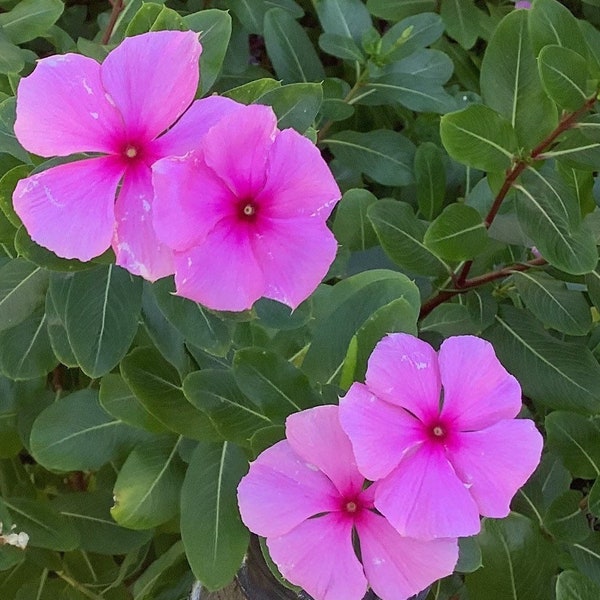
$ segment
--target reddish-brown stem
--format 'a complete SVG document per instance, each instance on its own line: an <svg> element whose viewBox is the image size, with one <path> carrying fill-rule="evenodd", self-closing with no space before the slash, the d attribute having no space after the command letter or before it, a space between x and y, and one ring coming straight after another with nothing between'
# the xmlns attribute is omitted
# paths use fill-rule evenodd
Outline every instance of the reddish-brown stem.
<svg viewBox="0 0 600 600"><path fill-rule="evenodd" d="M123 0L110 0L112 8L108 23L104 32L101 39L101 43L105 45L109 43L111 37L119 15L124 8L124 4Z"/></svg>
<svg viewBox="0 0 600 600"><path fill-rule="evenodd" d="M556 128L533 149L528 159L521 159L515 162L507 172L504 181L491 206L484 220L484 224L487 229L491 226L504 200L516 180L527 167L530 161L543 160L543 153L551 148L561 134L572 128L585 113L592 109L596 101L596 95L587 100L581 108L574 112L563 116ZM507 276L511 271L520 270L525 270L533 266L537 266L546 263L542 258L531 261L482 275L471 279L467 279L471 268L473 264L472 260L465 262L459 272L451 276L455 289L441 291L424 303L421 309L420 318L424 317L436 307L456 295L483 284Z"/></svg>

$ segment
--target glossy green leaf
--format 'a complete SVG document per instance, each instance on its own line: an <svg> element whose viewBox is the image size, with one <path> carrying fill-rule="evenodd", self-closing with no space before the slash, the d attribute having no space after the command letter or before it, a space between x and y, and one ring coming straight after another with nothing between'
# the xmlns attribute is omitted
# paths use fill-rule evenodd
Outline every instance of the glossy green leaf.
<svg viewBox="0 0 600 600"><path fill-rule="evenodd" d="M580 572L570 570L560 573L556 581L556 600L596 600L600 595L600 587L595 584L588 578Z"/></svg>
<svg viewBox="0 0 600 600"><path fill-rule="evenodd" d="M588 348L580 344L563 342L549 335L538 321L528 312L508 306L501 306L494 325L483 332L483 336L494 344L495 351L504 366L519 379L525 394L549 408L569 410L585 413L596 413L600 408L600 366Z"/></svg>
<svg viewBox="0 0 600 600"><path fill-rule="evenodd" d="M480 11L475 5L474 0L450 0L442 3L440 14L445 24L447 34L461 45L464 49L470 49L475 43L481 30L480 25Z"/></svg>
<svg viewBox="0 0 600 600"><path fill-rule="evenodd" d="M443 144L452 158L468 166L487 171L503 171L509 168L518 150L519 145L515 131L510 122L489 107L482 105L472 105L461 111L442 116L440 130Z"/></svg>
<svg viewBox="0 0 600 600"><path fill-rule="evenodd" d="M513 513L503 520L485 520L482 531L477 537L482 553L482 561L485 567L467 575L466 582L470 600L490 600L490 590L494 590L494 600L547 600L552 597L552 580L556 567L556 559L553 546L529 519L517 513Z"/></svg>
<svg viewBox="0 0 600 600"><path fill-rule="evenodd" d="M64 471L97 469L119 455L141 438L143 434L111 416L103 410L98 401L98 391L85 389L73 393L57 401L41 412L35 421L31 433L31 451L37 462L49 469Z"/></svg>
<svg viewBox="0 0 600 600"><path fill-rule="evenodd" d="M149 529L168 521L178 513L179 495L184 476L184 466L176 451L182 438L163 434L141 443L135 447L121 468L113 489L114 503L110 513L117 523L130 529Z"/></svg>
<svg viewBox="0 0 600 600"><path fill-rule="evenodd" d="M327 138L326 142L334 156L341 161L367 175L377 182L386 185L406 185L414 181L413 166L415 151L415 146L408 138L401 134L390 130L378 130L365 133L350 131L343 131Z"/></svg>
<svg viewBox="0 0 600 600"><path fill-rule="evenodd" d="M409 56L418 50L428 46L440 38L444 30L444 24L441 17L433 12L426 12L405 18L387 30L381 39L381 46L375 60L378 64L394 62Z"/></svg>
<svg viewBox="0 0 600 600"><path fill-rule="evenodd" d="M514 128L520 143L527 148L534 148L557 124L557 112L556 107L543 90L541 83L536 60L527 27L528 12L516 10L505 16L495 29L485 52L481 66L481 92L486 104L506 118Z"/></svg>
<svg viewBox="0 0 600 600"><path fill-rule="evenodd" d="M214 439L216 435L212 424L206 415L195 408L187 401L183 393L180 375L174 367L164 360L158 351L152 348L137 348L122 360L120 368L122 377L146 410L163 426L175 432L194 439Z"/></svg>
<svg viewBox="0 0 600 600"><path fill-rule="evenodd" d="M230 582L242 563L249 540L248 531L241 522L237 506L236 491L239 481L247 469L247 461L242 451L231 442L215 443L207 443L201 442L194 453L188 469L181 493L181 533L187 557L195 576L210 590L218 589Z"/></svg>
<svg viewBox="0 0 600 600"><path fill-rule="evenodd" d="M144 2L128 24L125 34L127 37L133 36L152 31L167 30L186 30L182 17L175 11L161 4L153 2Z"/></svg>
<svg viewBox="0 0 600 600"><path fill-rule="evenodd" d="M586 60L580 54L562 46L551 45L543 48L538 57L538 64L542 83L547 94L561 108L568 111L576 111L584 105L590 95L587 87L588 71Z"/></svg>
<svg viewBox="0 0 600 600"><path fill-rule="evenodd" d="M379 239L381 245L390 258L399 265L408 271L420 274L437 276L447 272L448 266L439 258L422 242L427 228L426 224L417 219L412 208L408 204L389 199L383 199L370 206L367 214Z"/></svg>
<svg viewBox="0 0 600 600"><path fill-rule="evenodd" d="M367 209L378 200L369 190L355 188L345 192L336 209L335 220L333 226L333 231L338 242L352 250L365 250L377 244L377 237L373 228L367 217Z"/></svg>
<svg viewBox="0 0 600 600"><path fill-rule="evenodd" d="M43 269L24 259L18 258L8 262L0 268L0 332L19 324L32 314L34 310L43 304L48 284L48 273Z"/></svg>
<svg viewBox="0 0 600 600"><path fill-rule="evenodd" d="M280 82L271 78L261 78L228 90L223 93L222 95L244 104L249 104L254 102L269 91L276 89L281 86Z"/></svg>
<svg viewBox="0 0 600 600"><path fill-rule="evenodd" d="M276 73L285 83L304 82L319 82L325 78L325 72L316 51L304 29L298 23L288 11L277 8L267 11L264 20L264 38L267 50Z"/></svg>
<svg viewBox="0 0 600 600"><path fill-rule="evenodd" d="M415 154L414 169L417 192L417 201L420 211L426 220L433 220L440 212L444 199L446 188L446 179L445 168L442 157L443 153L437 145L431 142L425 142L418 146Z"/></svg>
<svg viewBox="0 0 600 600"><path fill-rule="evenodd" d="M202 96L207 94L217 79L221 70L232 32L232 22L231 17L227 11L214 9L207 9L186 16L182 19L185 26L200 34L199 38L203 48L200 58L200 85Z"/></svg>
<svg viewBox="0 0 600 600"><path fill-rule="evenodd" d="M298 83L281 86L268 91L257 99L256 103L268 105L272 107L278 119L278 128L283 129L292 127L301 133L305 132L314 122L322 102L323 94L321 83Z"/></svg>
<svg viewBox="0 0 600 600"><path fill-rule="evenodd" d="M113 503L112 495L106 491L99 490L92 492L83 492L58 495L52 502L52 508L69 521L79 533L81 550L101 554L125 554L139 547L148 542L151 536L151 532L138 532L123 528L113 520L110 514L110 508Z"/></svg>
<svg viewBox="0 0 600 600"><path fill-rule="evenodd" d="M464 204L455 203L448 206L442 212L431 224L424 235L423 242L430 250L443 259L459 261L473 258L484 250L488 241L487 230L480 215L477 210Z"/></svg>
<svg viewBox="0 0 600 600"><path fill-rule="evenodd" d="M535 0L532 10L528 13L529 21L529 31L535 52L537 56L545 45L559 45L586 56L587 45L579 27L577 20L566 6L556 0Z"/></svg>
<svg viewBox="0 0 600 600"><path fill-rule="evenodd" d="M527 308L541 321L546 325L564 333L572 335L585 335L592 328L592 320L589 305L580 291L569 290L565 283L554 278L543 272L530 272L519 272L513 275L513 279L520 294Z"/></svg>
<svg viewBox="0 0 600 600"><path fill-rule="evenodd" d="M21 0L16 6L7 12L0 14L0 25L7 36L13 43L18 44L30 41L42 35L58 20L64 9L64 4L59 0Z"/></svg>

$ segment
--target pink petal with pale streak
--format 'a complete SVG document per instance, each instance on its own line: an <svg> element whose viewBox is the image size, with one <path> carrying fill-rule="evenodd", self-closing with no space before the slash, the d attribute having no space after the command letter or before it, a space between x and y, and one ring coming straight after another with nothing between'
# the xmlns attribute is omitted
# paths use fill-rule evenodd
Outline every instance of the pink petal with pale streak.
<svg viewBox="0 0 600 600"><path fill-rule="evenodd" d="M174 156L180 156L199 147L203 137L219 120L228 114L244 106L228 98L216 96L211 96L194 102L171 129L149 144L152 153L159 157Z"/></svg>
<svg viewBox="0 0 600 600"><path fill-rule="evenodd" d="M31 238L38 244L51 250L59 256L87 261L101 254L109 248L114 229L114 203L117 186L125 169L114 157L101 157L63 164L19 181L13 195L13 205Z"/></svg>
<svg viewBox="0 0 600 600"><path fill-rule="evenodd" d="M437 538L453 538L474 535L480 531L479 513L475 502L445 456L442 445L434 443L421 445L412 455L406 457L388 477L379 481L375 494L375 506L401 535L426 540Z"/></svg>
<svg viewBox="0 0 600 600"><path fill-rule="evenodd" d="M175 281L178 295L194 300L214 310L239 311L249 309L262 294L264 289L264 283L261 270L253 254L247 230L232 218L225 218L208 234L202 244L182 252L175 252Z"/></svg>
<svg viewBox="0 0 600 600"><path fill-rule="evenodd" d="M240 199L254 199L265 184L267 158L276 133L277 118L269 106L249 105L230 113L218 122L205 136L203 144L205 161Z"/></svg>
<svg viewBox="0 0 600 600"><path fill-rule="evenodd" d="M320 600L362 600L367 588L367 584L362 567L354 551L352 544L352 532L353 520L338 513L333 513L305 521L288 533L279 537L267 539L267 545L272 558L285 578L294 584L300 586L314 598Z"/></svg>
<svg viewBox="0 0 600 600"><path fill-rule="evenodd" d="M250 239L258 263L263 273L265 285L262 295L288 305L294 309L313 292L326 275L336 255L337 249L337 241L324 222L313 218L277 219L261 219L261 208L259 205L256 232Z"/></svg>
<svg viewBox="0 0 600 600"><path fill-rule="evenodd" d="M521 389L516 379L506 371L497 358L492 345L485 340L472 336L456 336L447 339L442 343L439 353L439 363L444 392L442 415L447 419L454 421L456 427L462 430L476 430L493 424L502 419L509 419L515 417L521 409Z"/></svg>
<svg viewBox="0 0 600 600"><path fill-rule="evenodd" d="M341 196L339 188L317 147L293 129L287 129L278 133L270 150L267 165L267 183L256 199L272 217L281 218L320 216L325 221Z"/></svg>
<svg viewBox="0 0 600 600"><path fill-rule="evenodd" d="M288 532L307 519L317 514L339 508L339 496L335 487L325 475L296 455L284 439L266 450L250 465L249 473L242 478L238 487L238 502L242 519L250 530L262 536L278 536Z"/></svg>
<svg viewBox="0 0 600 600"><path fill-rule="evenodd" d="M101 66L101 76L104 87L121 113L130 142L150 141L173 124L193 101L199 81L199 58L202 49L195 32L157 31L126 38L107 57Z"/></svg>
<svg viewBox="0 0 600 600"><path fill-rule="evenodd" d="M154 190L155 196L153 206L154 227L159 238L171 248L177 251L184 251L203 242L210 231L224 218L234 218L236 214L237 199L219 177L205 165L200 154L195 151L183 157L161 159L152 165Z"/></svg>
<svg viewBox="0 0 600 600"><path fill-rule="evenodd" d="M383 600L404 600L416 594L440 578L450 575L453 571L458 559L458 545L456 539L441 539L424 541L402 536L381 516L369 511L364 511L356 522L364 570L371 588Z"/></svg>
<svg viewBox="0 0 600 600"><path fill-rule="evenodd" d="M411 335L402 333L395 333L387 336L378 343L369 358L366 376L366 384L370 391L381 399L406 409L423 421L428 422L438 415L441 385L436 352L429 344Z"/></svg>
<svg viewBox="0 0 600 600"><path fill-rule="evenodd" d="M100 78L100 65L93 59L74 54L67 54L45 58L39 61L32 74L20 80L17 92L16 120L14 128L17 139L28 151L41 156L64 156L81 152L117 152L123 135L123 124L119 112L107 99Z"/></svg>
<svg viewBox="0 0 600 600"><path fill-rule="evenodd" d="M320 406L290 415L286 421L286 438L296 454L315 466L326 475L334 484L342 496L355 495L361 491L364 479L357 469L354 456L350 442L340 425L338 417L339 406Z"/></svg>
<svg viewBox="0 0 600 600"><path fill-rule="evenodd" d="M480 431L457 434L448 449L448 457L460 479L466 484L482 515L495 518L504 517L508 515L512 498L520 487L526 482L539 464L543 443L542 437L531 420L518 419L502 421Z"/></svg>
<svg viewBox="0 0 600 600"><path fill-rule="evenodd" d="M150 281L172 274L174 270L172 250L161 243L154 232L152 215L153 207L153 191L150 168L141 162L127 170L115 207L116 229L112 245L116 255L116 264L134 274L139 275Z"/></svg>
<svg viewBox="0 0 600 600"><path fill-rule="evenodd" d="M422 423L403 409L381 400L371 393L365 385L360 383L353 383L344 397L340 399L339 418L343 429L351 440L359 470L369 480L376 481L388 475L400 462L405 455L412 451L427 439Z"/></svg>

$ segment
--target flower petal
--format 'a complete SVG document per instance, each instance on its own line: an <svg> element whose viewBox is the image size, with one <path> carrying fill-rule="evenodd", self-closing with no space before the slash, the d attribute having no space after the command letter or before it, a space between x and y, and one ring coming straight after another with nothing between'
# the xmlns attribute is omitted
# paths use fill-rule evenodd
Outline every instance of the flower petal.
<svg viewBox="0 0 600 600"><path fill-rule="evenodd" d="M270 150L267 165L268 174L266 183L257 200L268 209L270 215L277 218L304 217L319 215L322 219L326 219L341 196L339 188L317 147L306 138L291 128L278 133Z"/></svg>
<svg viewBox="0 0 600 600"><path fill-rule="evenodd" d="M159 241L154 231L152 215L153 207L153 189L151 177L151 170L144 163L138 163L135 167L129 168L125 175L115 208L115 212L117 224L113 243L113 247L117 258L116 263L130 272L152 281L171 274L174 272L172 251Z"/></svg>
<svg viewBox="0 0 600 600"><path fill-rule="evenodd" d="M216 96L211 96L193 102L173 127L149 145L152 154L159 157L174 156L180 156L199 147L203 137L221 118L243 106L243 105L228 98Z"/></svg>
<svg viewBox="0 0 600 600"><path fill-rule="evenodd" d="M288 532L311 516L339 508L339 496L334 486L324 474L310 466L294 453L286 440L277 443L260 454L256 460L251 463L249 473L242 478L238 487L238 502L242 519L250 530L262 536L278 536Z"/></svg>
<svg viewBox="0 0 600 600"><path fill-rule="evenodd" d="M378 343L369 358L366 376L366 384L370 391L381 399L406 409L426 423L438 416L441 385L436 353L429 344L411 335L402 333L395 333L387 336Z"/></svg>
<svg viewBox="0 0 600 600"><path fill-rule="evenodd" d="M339 406L330 405L317 407L290 415L286 421L286 436L290 445L296 454L317 467L332 481L342 496L360 493L365 478L358 471L350 442L340 425L338 416Z"/></svg>
<svg viewBox="0 0 600 600"><path fill-rule="evenodd" d="M249 309L258 298L263 294L264 286L263 276L254 256L249 240L249 235L245 228L238 226L234 219L225 218L208 234L202 244L182 252L175 252L175 279L178 295L194 300L214 310L239 311Z"/></svg>
<svg viewBox="0 0 600 600"><path fill-rule="evenodd" d="M191 31L158 31L127 38L108 55L101 67L101 76L104 87L121 113L130 142L150 141L174 123L194 99L199 79L199 69L198 62L201 51L198 35Z"/></svg>
<svg viewBox="0 0 600 600"><path fill-rule="evenodd" d="M353 521L339 513L333 513L305 521L288 533L279 537L266 539L271 557L285 578L291 582L300 586L313 597L322 600L362 600L367 588L367 584L362 567L354 551L352 544L352 531Z"/></svg>
<svg viewBox="0 0 600 600"><path fill-rule="evenodd" d="M401 535L426 540L437 538L450 538L474 535L480 531L479 513L475 502L464 485L457 476L444 454L442 446L438 444L424 444L411 455L406 457L388 477L379 481L375 493L375 506Z"/></svg>
<svg viewBox="0 0 600 600"><path fill-rule="evenodd" d="M448 450L449 459L457 474L464 483L477 504L482 515L495 518L505 517L509 514L511 498L532 474L540 461L543 439L531 420L519 419L501 421L480 431L455 434L452 445Z"/></svg>
<svg viewBox="0 0 600 600"><path fill-rule="evenodd" d="M235 216L236 199L228 188L203 161L199 153L194 152L182 158L167 158L157 161L152 167L155 196L153 205L154 227L159 238L173 250L183 251L203 242L207 235L222 218Z"/></svg>
<svg viewBox="0 0 600 600"><path fill-rule="evenodd" d="M264 185L266 176L266 161L275 136L277 119L272 109L268 106L250 105L235 111L221 119L207 134L204 139L204 154L206 162L240 199L255 198Z"/></svg>
<svg viewBox="0 0 600 600"><path fill-rule="evenodd" d="M477 430L495 423L502 419L509 419L515 417L521 409L521 389L516 379L506 371L497 358L492 345L485 340L472 336L457 336L446 339L442 344L439 353L439 363L444 392L444 397L442 413L445 418L453 420L460 430Z"/></svg>
<svg viewBox="0 0 600 600"><path fill-rule="evenodd" d="M64 258L76 258L83 261L87 261L101 254L109 248L114 228L114 203L117 186L123 174L124 167L112 157L101 157L63 164L29 177L18 182L13 197L14 208L33 240Z"/></svg>
<svg viewBox="0 0 600 600"><path fill-rule="evenodd" d="M416 594L440 578L450 575L453 571L458 559L458 545L456 539L443 539L424 541L402 536L381 516L369 511L364 511L356 523L360 544L363 565L367 579L374 592L383 600L403 600Z"/></svg>
<svg viewBox="0 0 600 600"><path fill-rule="evenodd" d="M294 309L314 291L327 273L337 253L337 241L324 222L317 218L273 219L261 219L259 214L256 233L250 238L257 261L264 275L265 285L264 296L288 305Z"/></svg>
<svg viewBox="0 0 600 600"><path fill-rule="evenodd" d="M340 399L340 409L339 416L342 428L350 438L360 472L369 480L376 481L388 475L400 462L405 454L426 440L422 424L405 410L379 399L362 383L353 383L344 397Z"/></svg>
<svg viewBox="0 0 600 600"><path fill-rule="evenodd" d="M65 156L81 152L117 152L122 135L123 126L120 114L107 99L100 78L100 65L92 59L76 54L68 54L41 59L31 75L20 80L17 92L16 122L14 128L17 139L28 151L41 156Z"/></svg>

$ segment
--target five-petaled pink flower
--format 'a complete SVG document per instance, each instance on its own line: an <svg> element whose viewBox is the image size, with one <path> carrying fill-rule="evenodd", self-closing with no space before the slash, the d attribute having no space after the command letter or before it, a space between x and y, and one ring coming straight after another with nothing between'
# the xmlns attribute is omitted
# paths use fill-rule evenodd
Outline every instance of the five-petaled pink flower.
<svg viewBox="0 0 600 600"><path fill-rule="evenodd" d="M373 496L377 483L363 490L364 478L357 469L349 440L340 427L337 406L321 406L291 415L286 422L286 439L267 449L251 464L249 473L243 478L238 487L238 500L242 518L251 531L267 538L270 555L285 578L304 589L318 600L362 600L368 585L384 600L403 600L422 590L434 581L451 573L458 558L457 542L453 539L421 541L401 536L384 518L373 510ZM362 566L353 546L353 531L358 536Z"/></svg>
<svg viewBox="0 0 600 600"><path fill-rule="evenodd" d="M151 163L165 156L184 153L198 145L199 138L223 115L237 106L233 101L223 98L210 98L198 101L179 119L193 100L199 80L198 58L202 49L195 32L160 31L127 38L102 63L75 53L41 59L32 74L20 81L17 93L16 137L28 151L44 157L89 153L102 155L63 164L21 180L13 195L14 207L30 235L36 242L63 257L86 261L101 254L112 245L119 265L152 280L173 273L172 252L157 240L152 227L152 204ZM160 135L177 121L165 135Z"/></svg>
<svg viewBox="0 0 600 600"><path fill-rule="evenodd" d="M212 309L236 311L247 309L262 296L277 300L294 308L310 295L326 274L336 254L337 244L325 221L341 195L339 189L318 149L307 139L292 129L278 130L276 117L270 106L241 106L214 125L203 139L202 146L185 157L163 159L153 166L155 192L154 224L159 240L174 250L175 281L178 294L201 303Z"/></svg>
<svg viewBox="0 0 600 600"><path fill-rule="evenodd" d="M514 419L522 407L520 385L499 363L490 343L472 336L459 336L445 339L437 355L430 345L408 334L391 334L378 343L369 360L365 384L354 383L340 403L340 421L352 444L360 472L367 478L377 482L374 505L401 534L423 539L469 536L480 530L479 515L502 518L508 514L510 500L539 464L543 439L531 420Z"/></svg>

